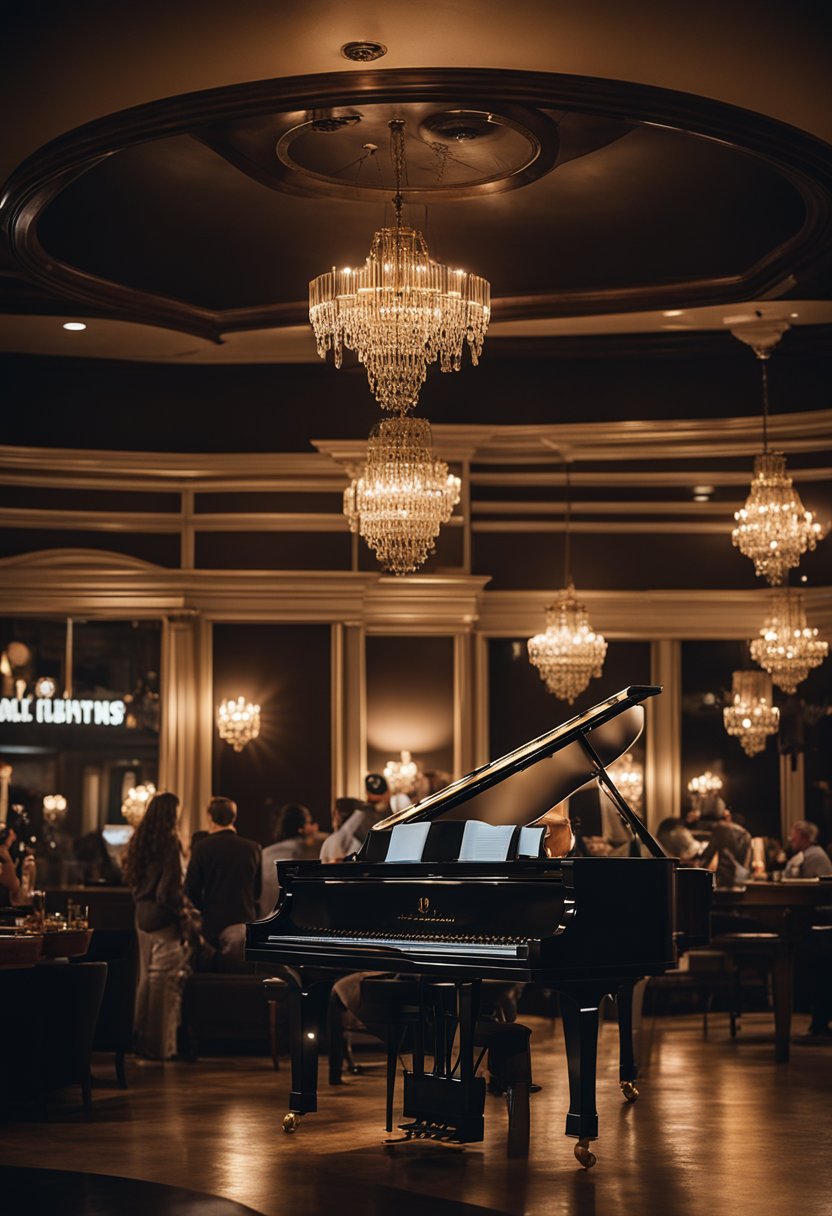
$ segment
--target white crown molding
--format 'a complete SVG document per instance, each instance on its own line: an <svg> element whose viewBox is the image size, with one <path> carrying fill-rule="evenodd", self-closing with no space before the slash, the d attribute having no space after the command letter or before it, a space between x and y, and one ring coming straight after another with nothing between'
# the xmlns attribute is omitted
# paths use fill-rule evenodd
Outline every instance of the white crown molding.
<svg viewBox="0 0 832 1216"><path fill-rule="evenodd" d="M609 639L628 639L745 640L757 636L776 589L763 588L746 591L730 591L693 589L673 591L587 591L577 588L578 599L586 605L593 626ZM489 636L528 637L539 632L545 625L545 607L557 597L558 589L548 591L490 591L483 596L478 631ZM809 620L826 638L832 638L832 588L801 588Z"/></svg>

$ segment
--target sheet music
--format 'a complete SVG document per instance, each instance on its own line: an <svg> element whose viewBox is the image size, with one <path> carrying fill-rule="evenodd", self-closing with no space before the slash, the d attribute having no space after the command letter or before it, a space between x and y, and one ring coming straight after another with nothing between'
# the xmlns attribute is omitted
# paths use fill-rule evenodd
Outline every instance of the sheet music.
<svg viewBox="0 0 832 1216"><path fill-rule="evenodd" d="M525 826L521 829L517 853L518 857L536 858L540 856L541 850L541 840L545 833L546 828L535 826Z"/></svg>
<svg viewBox="0 0 832 1216"><path fill-rule="evenodd" d="M506 861L514 829L514 825L493 825L474 820L468 820L465 825L459 857L459 861Z"/></svg>
<svg viewBox="0 0 832 1216"><path fill-rule="evenodd" d="M427 821L421 823L396 825L392 830L385 862L420 862L431 823Z"/></svg>

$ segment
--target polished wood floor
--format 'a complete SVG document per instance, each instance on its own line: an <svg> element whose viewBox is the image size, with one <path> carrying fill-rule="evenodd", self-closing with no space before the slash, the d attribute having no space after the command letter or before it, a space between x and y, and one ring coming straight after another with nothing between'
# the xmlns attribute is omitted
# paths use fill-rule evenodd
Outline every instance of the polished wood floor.
<svg viewBox="0 0 832 1216"><path fill-rule="evenodd" d="M578 1167L562 1130L567 1106L565 1068L559 1026L532 1017L535 1077L544 1088L532 1098L532 1150L528 1162L505 1160L505 1115L501 1099L488 1098L486 1141L459 1154L421 1145L386 1152L382 1147L383 1075L380 1056L361 1056L379 1067L330 1090L322 1072L319 1114L306 1118L296 1136L285 1136L280 1127L289 1080L288 1069L276 1075L265 1058L216 1058L193 1064L128 1062L129 1091L117 1089L108 1057L96 1058L93 1110L88 1120L72 1104L78 1095L70 1090L47 1124L24 1120L0 1127L0 1164L116 1176L165 1184L235 1201L267 1216L362 1212L365 1216L464 1216L487 1212L585 1216L824 1216L832 1214L832 1047L795 1047L789 1065L773 1062L768 1015L746 1016L738 1039L729 1040L726 1017L713 1015L709 1040L702 1039L701 1019L691 1016L658 1019L637 1105L623 1103L617 1086L616 1029L604 1026L599 1058L597 1166L587 1173ZM69 1191L55 1213L82 1216L101 1210L71 1199ZM27 1216L54 1210L39 1205L35 1184L28 1187ZM145 1209L160 1216L182 1210L158 1200ZM215 1210L207 1198L193 1210L208 1215ZM126 1205L113 1201L112 1212L127 1212Z"/></svg>

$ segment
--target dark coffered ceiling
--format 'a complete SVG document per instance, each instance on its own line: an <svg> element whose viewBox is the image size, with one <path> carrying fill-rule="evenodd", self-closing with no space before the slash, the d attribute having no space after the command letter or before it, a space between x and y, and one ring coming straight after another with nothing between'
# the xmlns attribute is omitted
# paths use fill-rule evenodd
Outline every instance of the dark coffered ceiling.
<svg viewBox="0 0 832 1216"><path fill-rule="evenodd" d="M362 263L374 229L390 219L393 179L386 140L390 118L406 123L405 220L425 231L433 256L489 278L495 307L481 367L447 376L432 368L420 402L451 459L463 428L473 428L471 514L484 546L515 545L501 527L560 530L563 455L576 460L576 503L586 529L604 537L610 520L649 530L654 520L716 537L743 496L758 439L759 381L752 353L728 332L760 315L792 325L772 359L772 408L808 505L828 515L832 436L828 391L832 311L832 102L828 5L701 1L694 9L646 0L569 5L545 0L410 3L224 4L201 0L123 5L87 0L71 6L32 0L5 11L0 60L0 182L0 368L7 402L4 444L135 451L313 453L312 441L361 441L378 415L362 369L349 359L341 373L318 363L306 315L307 282L330 266ZM340 47L357 38L375 38L389 49L375 64L350 63ZM709 503L693 504L694 484L714 485ZM81 335L60 328L69 318L87 321Z"/></svg>

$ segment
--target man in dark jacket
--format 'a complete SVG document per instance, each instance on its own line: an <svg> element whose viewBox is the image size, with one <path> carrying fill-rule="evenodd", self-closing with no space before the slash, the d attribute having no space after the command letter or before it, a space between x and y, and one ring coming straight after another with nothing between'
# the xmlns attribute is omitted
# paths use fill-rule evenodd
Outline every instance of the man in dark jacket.
<svg viewBox="0 0 832 1216"><path fill-rule="evenodd" d="M208 805L209 830L207 835L195 843L185 877L185 893L202 915L204 937L218 952L218 969L224 971L244 970L245 924L256 918L256 902L260 895L261 872L261 848L256 842L238 836L234 824L237 813L236 804L229 798L214 797Z"/></svg>

